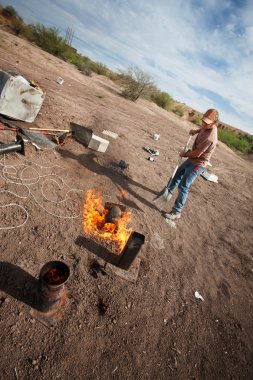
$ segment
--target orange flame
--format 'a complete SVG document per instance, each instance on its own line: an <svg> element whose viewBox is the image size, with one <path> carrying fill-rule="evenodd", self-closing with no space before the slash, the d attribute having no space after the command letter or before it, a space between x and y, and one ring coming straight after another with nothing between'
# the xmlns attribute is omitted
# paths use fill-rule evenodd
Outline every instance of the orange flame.
<svg viewBox="0 0 253 380"><path fill-rule="evenodd" d="M130 212L122 212L120 218L116 220L117 224L106 222L106 216L108 212L102 205L102 193L93 189L87 190L86 197L83 212L83 229L86 235L93 238L100 240L105 240L110 246L111 251L115 253L121 253L133 229L128 227L128 223L130 222L131 216Z"/></svg>

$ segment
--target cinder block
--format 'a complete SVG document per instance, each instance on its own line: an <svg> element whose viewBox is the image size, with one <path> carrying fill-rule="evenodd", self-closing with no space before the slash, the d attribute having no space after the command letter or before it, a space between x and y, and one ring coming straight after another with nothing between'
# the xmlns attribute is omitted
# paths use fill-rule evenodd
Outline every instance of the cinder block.
<svg viewBox="0 0 253 380"><path fill-rule="evenodd" d="M109 144L109 141L102 138L93 134L88 146L88 148L95 150L99 152L105 152Z"/></svg>

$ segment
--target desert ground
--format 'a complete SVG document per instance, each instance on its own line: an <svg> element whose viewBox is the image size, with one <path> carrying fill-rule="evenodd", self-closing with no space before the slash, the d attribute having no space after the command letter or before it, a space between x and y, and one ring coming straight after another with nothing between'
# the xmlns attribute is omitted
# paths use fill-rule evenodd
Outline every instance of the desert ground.
<svg viewBox="0 0 253 380"><path fill-rule="evenodd" d="M82 75L74 66L51 55L22 39L1 31L0 33L0 66L2 70L15 72L37 82L46 93L43 105L34 123L13 122L26 127L68 129L71 121L92 129L95 134L111 141L105 154L89 149L70 137L53 149L39 150L27 142L25 157L15 152L0 156L1 213L0 304L0 378L4 380L15 379L188 379L251 379L253 374L252 356L253 268L252 253L253 219L252 196L253 181L252 162L239 156L220 142L211 160L212 166L208 170L218 176L218 184L199 177L193 185L181 218L173 229L151 202L154 196L167 182L178 160L178 152L185 143L193 124L142 99L134 103L119 96L120 89L107 78L93 74L90 78ZM137 281L131 282L112 271L91 276L90 265L99 258L99 249L79 240L82 233L82 213L87 189L102 189L104 201L123 203L132 214L132 228L146 237L138 257L140 263ZM45 263L52 260L61 260L70 267L70 276L65 286L69 295L69 303L60 320L50 329L31 315L33 292L40 270ZM15 133L0 130L0 142L5 143L13 141ZM161 153L152 161L148 160L149 154L144 150L145 146L153 147ZM118 134L117 140L101 134L105 129ZM107 308L103 314L99 309L100 299L106 300ZM117 164L122 160L129 164L128 169L121 169ZM161 134L158 142L152 139L153 132ZM200 293L204 301L193 296L196 290ZM61 86L55 81L61 76L65 81ZM121 201L120 193L123 189L125 196ZM23 181L15 180L21 174ZM167 208L173 205L173 198Z"/></svg>

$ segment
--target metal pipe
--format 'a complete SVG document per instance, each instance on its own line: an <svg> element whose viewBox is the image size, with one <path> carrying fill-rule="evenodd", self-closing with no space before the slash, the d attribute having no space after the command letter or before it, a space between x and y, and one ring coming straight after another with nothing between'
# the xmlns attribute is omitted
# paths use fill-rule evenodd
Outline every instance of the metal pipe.
<svg viewBox="0 0 253 380"><path fill-rule="evenodd" d="M16 138L16 142L7 144L0 144L0 155L3 154L5 154L13 152L19 152L24 155L25 155L24 144L24 142L21 136L19 135L17 135Z"/></svg>

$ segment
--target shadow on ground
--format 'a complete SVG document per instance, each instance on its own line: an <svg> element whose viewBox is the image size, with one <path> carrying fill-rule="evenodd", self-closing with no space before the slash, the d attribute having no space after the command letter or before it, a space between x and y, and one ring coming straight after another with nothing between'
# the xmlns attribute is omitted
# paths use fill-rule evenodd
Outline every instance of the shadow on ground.
<svg viewBox="0 0 253 380"><path fill-rule="evenodd" d="M77 155L72 152L61 148L57 150L63 158L69 158L78 161L82 165L88 170L101 176L105 176L109 178L118 189L123 189L127 193L131 195L137 200L148 207L156 210L156 207L150 202L138 194L137 192L133 190L131 186L135 186L152 193L153 194L157 193L144 185L137 182L125 175L121 172L115 170L115 166L118 164L112 163L110 167L106 167L100 164L96 161L97 157L95 153L90 153ZM127 206L138 210L143 211L135 202L125 198L126 199L121 200L122 203Z"/></svg>
<svg viewBox="0 0 253 380"><path fill-rule="evenodd" d="M0 262L0 290L6 293L21 302L33 308L36 308L36 298L38 286L38 281L31 275L18 266L15 265L8 262Z"/></svg>

